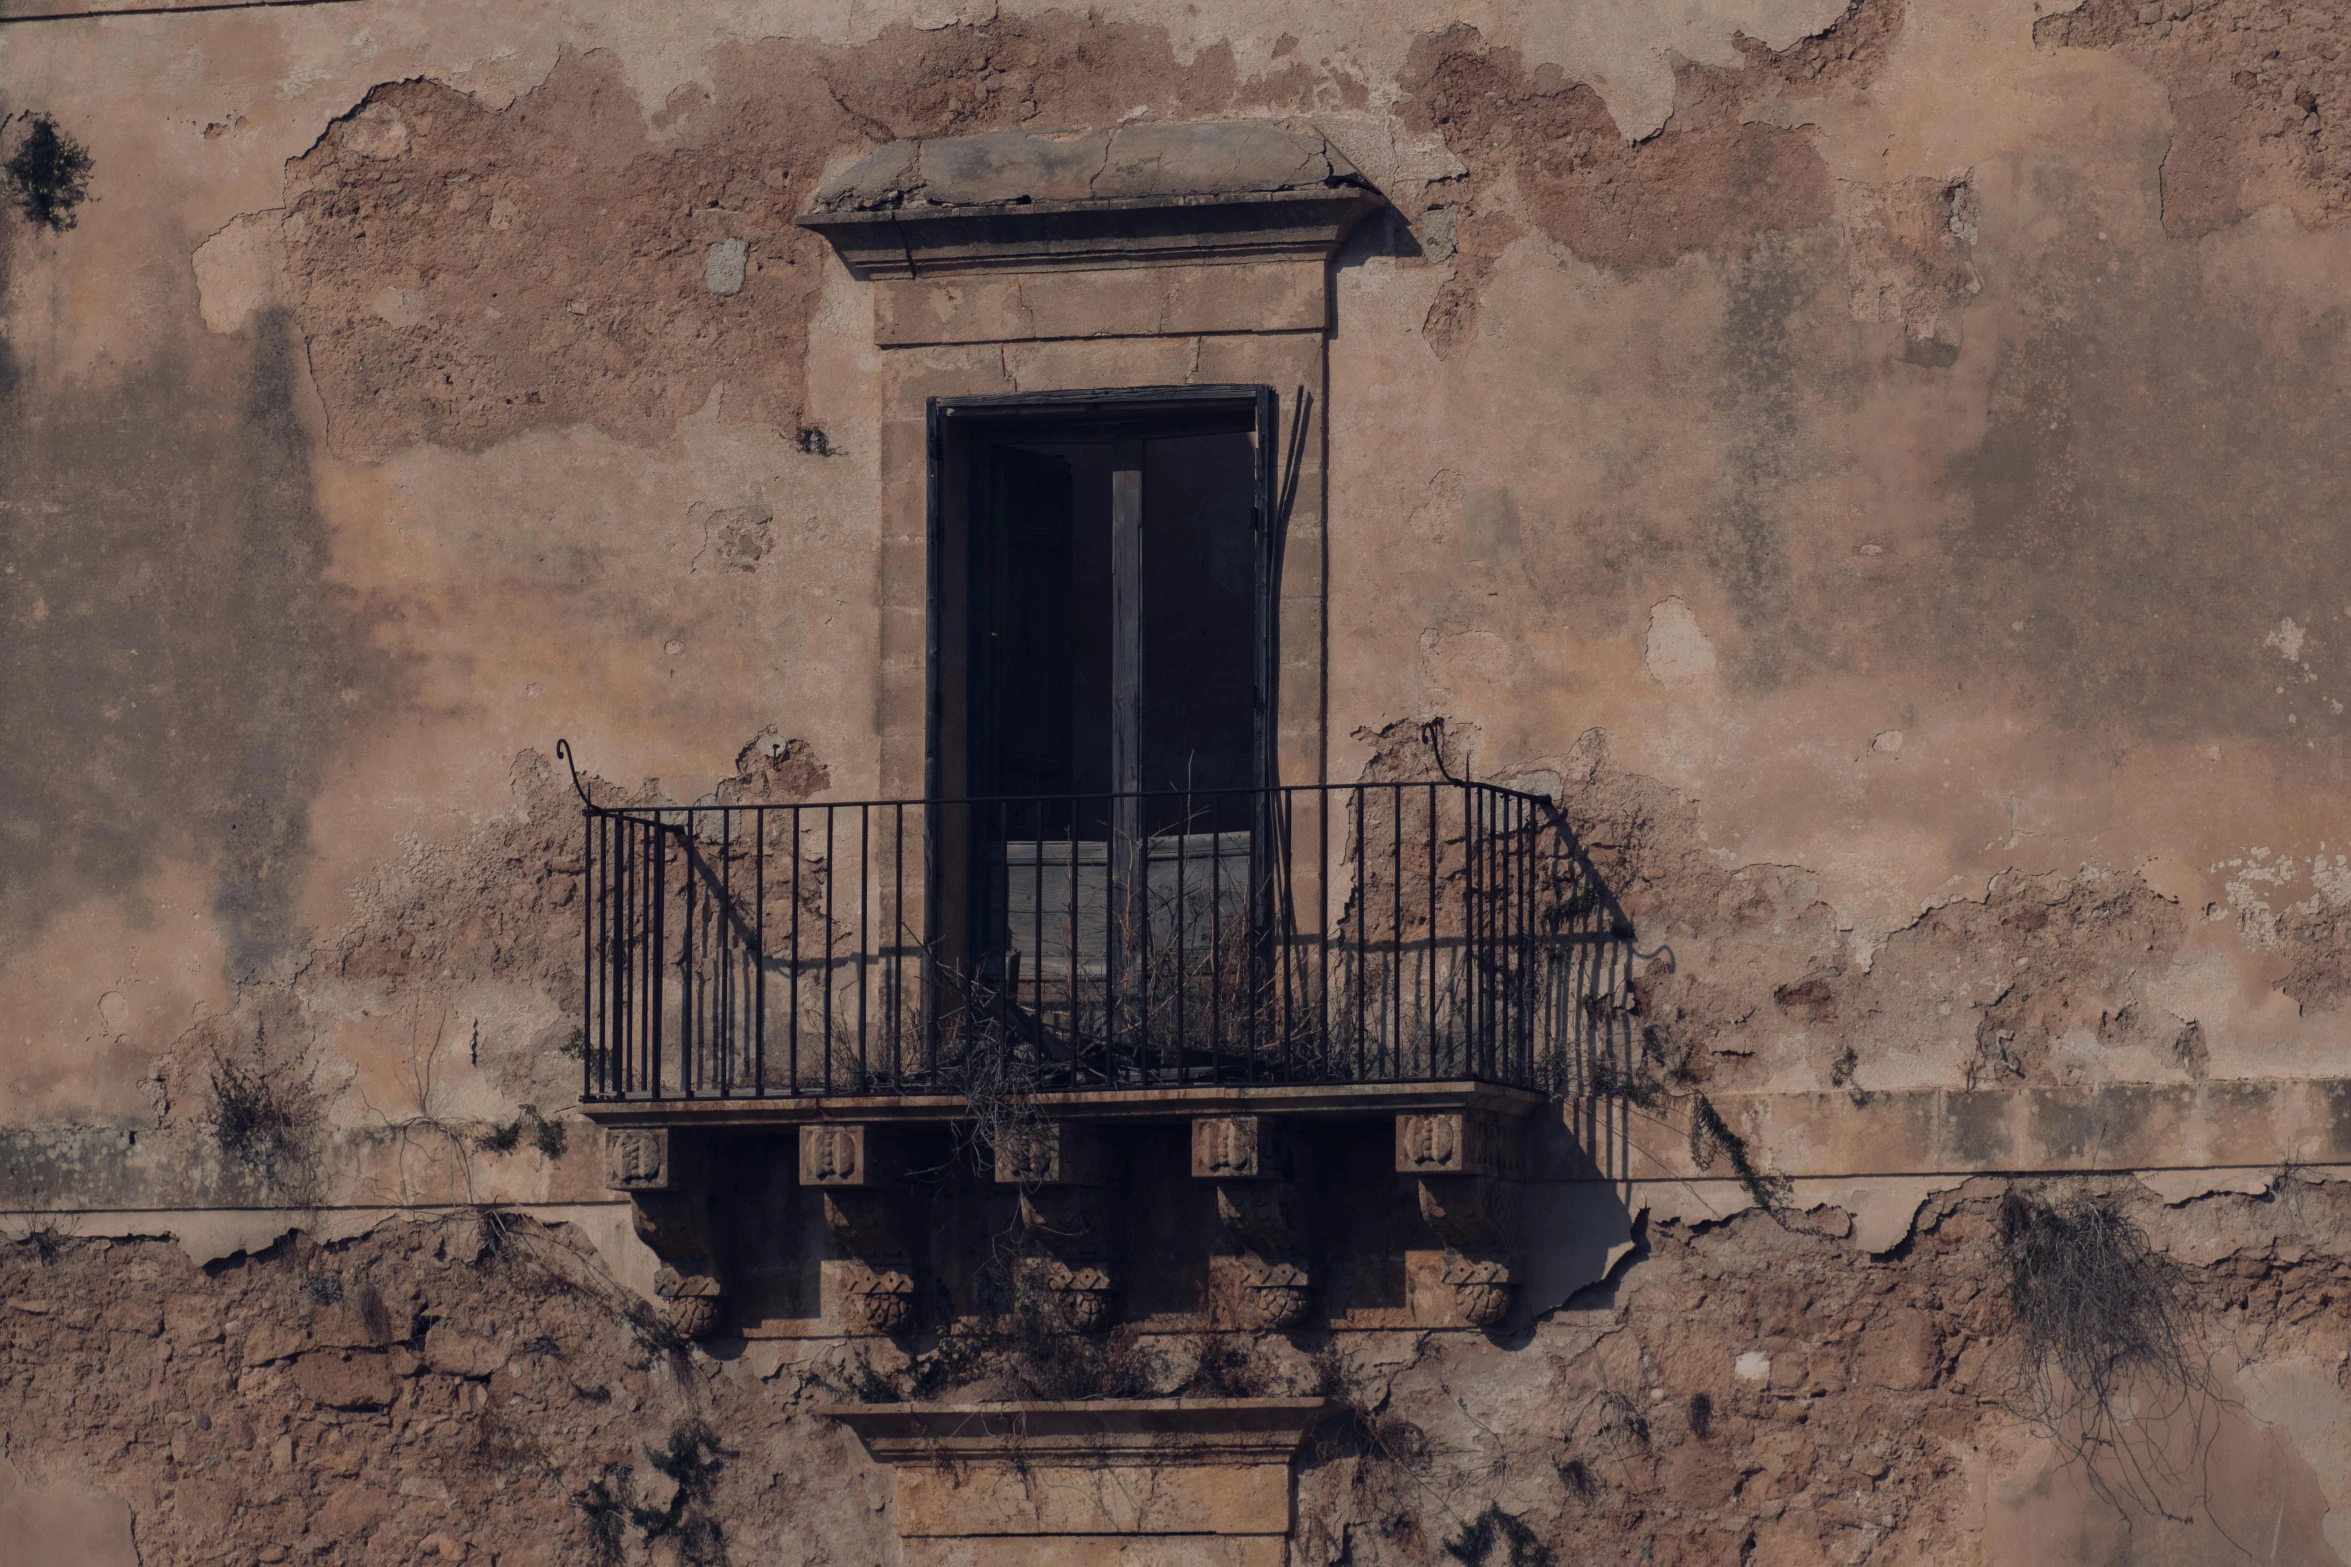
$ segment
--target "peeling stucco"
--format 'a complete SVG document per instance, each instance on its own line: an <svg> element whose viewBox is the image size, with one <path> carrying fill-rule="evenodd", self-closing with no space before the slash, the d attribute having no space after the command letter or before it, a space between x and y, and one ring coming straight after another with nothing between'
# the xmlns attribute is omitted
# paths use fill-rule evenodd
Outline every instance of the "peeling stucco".
<svg viewBox="0 0 2351 1567"><path fill-rule="evenodd" d="M2319 1301L2332 1254L2279 1216L2336 1202L2351 928L2341 759L2351 682L2351 570L2337 545L2351 305L2338 5L1720 0L1693 7L1276 8L772 7L282 7L0 26L0 110L53 114L94 159L72 229L0 228L0 830L0 1044L8 1234L176 1238L196 1262L266 1271L306 1244L375 1247L411 1217L495 1202L598 1233L603 1266L641 1290L653 1264L599 1195L585 1126L567 1154L485 1154L481 1132L566 1105L577 1084L577 806L551 748L568 737L601 799L857 799L886 778L884 649L914 645L881 587L920 543L877 533L922 457L885 418L874 298L796 218L824 181L889 142L983 131L1265 119L1322 139L1392 204L1335 258L1320 468L1329 479L1321 777L1428 777L1424 723L1444 719L1448 766L1555 797L1634 927L1613 1023L1630 1045L1605 1181L1547 1173L1526 1192L1535 1315L1520 1344L1363 1350L1418 1430L1631 1454L1588 1500L1558 1466L1512 1474L1507 1507L1570 1531L1586 1505L1667 1559L1775 1561L1965 1535L1986 1553L2121 1548L2046 1445L1987 1432L1992 1187L2110 1180L2239 1318ZM2231 1373L2248 1410L2227 1484L2306 1560L2345 1553L2336 1342L2313 1305ZM1758 1402L1755 1471L1684 1429L1694 1393L1801 1402L1863 1358L1932 1430L1897 1469L1839 1469ZM222 1159L210 1100L224 1059L315 1095L317 1190L291 1195ZM1430 1551L1408 1497L1318 1469L1305 1482L1323 1554ZM1701 1094L1791 1183L1777 1209L1684 1153ZM1552 1356L1601 1424L1553 1430L1526 1352ZM1207 371L1218 345L1135 340L1089 362ZM1814 1495L1900 1494L1897 1526L1794 1504ZM1658 1474L1722 1516L1630 1519ZM1054 384L1062 345L1003 349L1007 383ZM1838 1412L1823 1453L1868 1465L1862 1415ZM10 1474L0 1514L83 1492ZM1602 1394L1651 1394L1656 1453ZM1868 1327L1819 1326L1789 1267Z"/></svg>

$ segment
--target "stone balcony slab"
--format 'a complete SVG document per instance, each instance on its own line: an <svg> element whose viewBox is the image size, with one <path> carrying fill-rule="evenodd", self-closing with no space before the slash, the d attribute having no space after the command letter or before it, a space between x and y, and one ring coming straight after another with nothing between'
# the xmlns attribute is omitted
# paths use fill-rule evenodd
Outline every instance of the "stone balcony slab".
<svg viewBox="0 0 2351 1567"><path fill-rule="evenodd" d="M1280 1085L1238 1083L1158 1088L1084 1090L1035 1094L1027 1103L1037 1116L1047 1120L1173 1123L1199 1116L1253 1114L1324 1120L1368 1120L1414 1112L1481 1112L1515 1118L1532 1114L1546 1102L1542 1094L1490 1083L1456 1080L1406 1083ZM819 1122L925 1124L951 1124L970 1117L969 1101L955 1093L598 1101L582 1103L581 1113L608 1129L640 1127L691 1127L714 1131L757 1131Z"/></svg>

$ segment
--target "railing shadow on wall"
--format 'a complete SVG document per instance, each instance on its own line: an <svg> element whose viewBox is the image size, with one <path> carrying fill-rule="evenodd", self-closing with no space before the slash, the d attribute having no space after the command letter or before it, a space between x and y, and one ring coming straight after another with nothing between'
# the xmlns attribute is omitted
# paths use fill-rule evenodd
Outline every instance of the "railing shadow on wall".
<svg viewBox="0 0 2351 1567"><path fill-rule="evenodd" d="M598 1102L1164 1090L1210 1086L1489 1082L1569 1100L1586 1149L1619 1145L1635 1046L1630 1000L1633 927L1553 799L1452 775L1422 780L1117 794L759 805L597 805L574 772L585 829L583 1101Z"/></svg>

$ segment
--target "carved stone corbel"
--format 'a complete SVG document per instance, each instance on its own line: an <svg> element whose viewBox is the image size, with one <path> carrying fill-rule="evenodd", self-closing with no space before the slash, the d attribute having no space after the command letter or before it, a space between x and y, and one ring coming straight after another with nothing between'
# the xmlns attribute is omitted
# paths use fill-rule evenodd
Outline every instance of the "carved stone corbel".
<svg viewBox="0 0 2351 1567"><path fill-rule="evenodd" d="M1284 1331L1302 1322L1310 1305L1312 1281L1300 1241L1300 1203L1276 1120L1252 1115L1195 1118L1192 1124L1192 1175L1214 1182L1219 1219L1231 1241L1241 1306L1247 1325L1260 1331Z"/></svg>
<svg viewBox="0 0 2351 1567"><path fill-rule="evenodd" d="M896 1188L897 1162L884 1137L864 1125L812 1124L800 1128L798 1172L801 1185L819 1190L828 1237L835 1256L840 1321L850 1334L890 1336L904 1331L914 1319L915 1279L905 1240L901 1193Z"/></svg>
<svg viewBox="0 0 2351 1567"><path fill-rule="evenodd" d="M1115 1319L1115 1280L1106 1240L1113 1232L1111 1163L1098 1131L1075 1123L1047 1122L1020 1129L1000 1140L995 1150L995 1180L1019 1187L1020 1219L1040 1254L1022 1259L1020 1282L1047 1302L1055 1320L1071 1331L1087 1335L1108 1328Z"/></svg>
<svg viewBox="0 0 2351 1567"><path fill-rule="evenodd" d="M1396 1124L1396 1169L1416 1178L1421 1215L1445 1248L1443 1281L1450 1286L1457 1312L1470 1326L1490 1327L1507 1316L1520 1278L1518 1251L1518 1140L1516 1123L1476 1110L1399 1114Z"/></svg>
<svg viewBox="0 0 2351 1567"><path fill-rule="evenodd" d="M707 1187L707 1151L699 1137L662 1128L617 1128L603 1133L607 1187L630 1196L635 1231L662 1261L656 1276L656 1295L665 1301L670 1324L689 1338L704 1338L716 1333L724 1317L725 1291L716 1232L711 1220Z"/></svg>

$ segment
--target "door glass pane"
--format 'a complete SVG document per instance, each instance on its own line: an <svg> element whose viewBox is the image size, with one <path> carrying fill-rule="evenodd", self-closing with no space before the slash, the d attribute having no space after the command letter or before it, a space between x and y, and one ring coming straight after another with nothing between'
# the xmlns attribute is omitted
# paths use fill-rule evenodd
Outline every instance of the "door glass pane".
<svg viewBox="0 0 2351 1567"><path fill-rule="evenodd" d="M1147 791L1211 791L1243 788L1253 783L1254 539L1255 450L1249 434L1232 432L1152 438L1144 443L1140 735L1141 787ZM1216 826L1244 825L1247 806L1236 797L1212 802L1218 816L1237 811L1241 820ZM1195 811L1213 808L1204 797L1192 803ZM1153 831L1174 825L1154 820Z"/></svg>
<svg viewBox="0 0 2351 1567"><path fill-rule="evenodd" d="M1038 794L1065 792L1070 776L1072 483L1069 465L1058 456L1007 448L996 454L989 583L995 601L980 621L986 644L982 652L993 688L986 706L995 765L991 792Z"/></svg>
<svg viewBox="0 0 2351 1567"><path fill-rule="evenodd" d="M973 620L981 679L973 691L973 794L1031 796L1105 792L1111 788L1111 555L1109 508L1110 449L1100 442L1026 442L992 447L988 455L991 478L977 573L984 597ZM1099 835L1100 825L1088 822L1079 830Z"/></svg>

